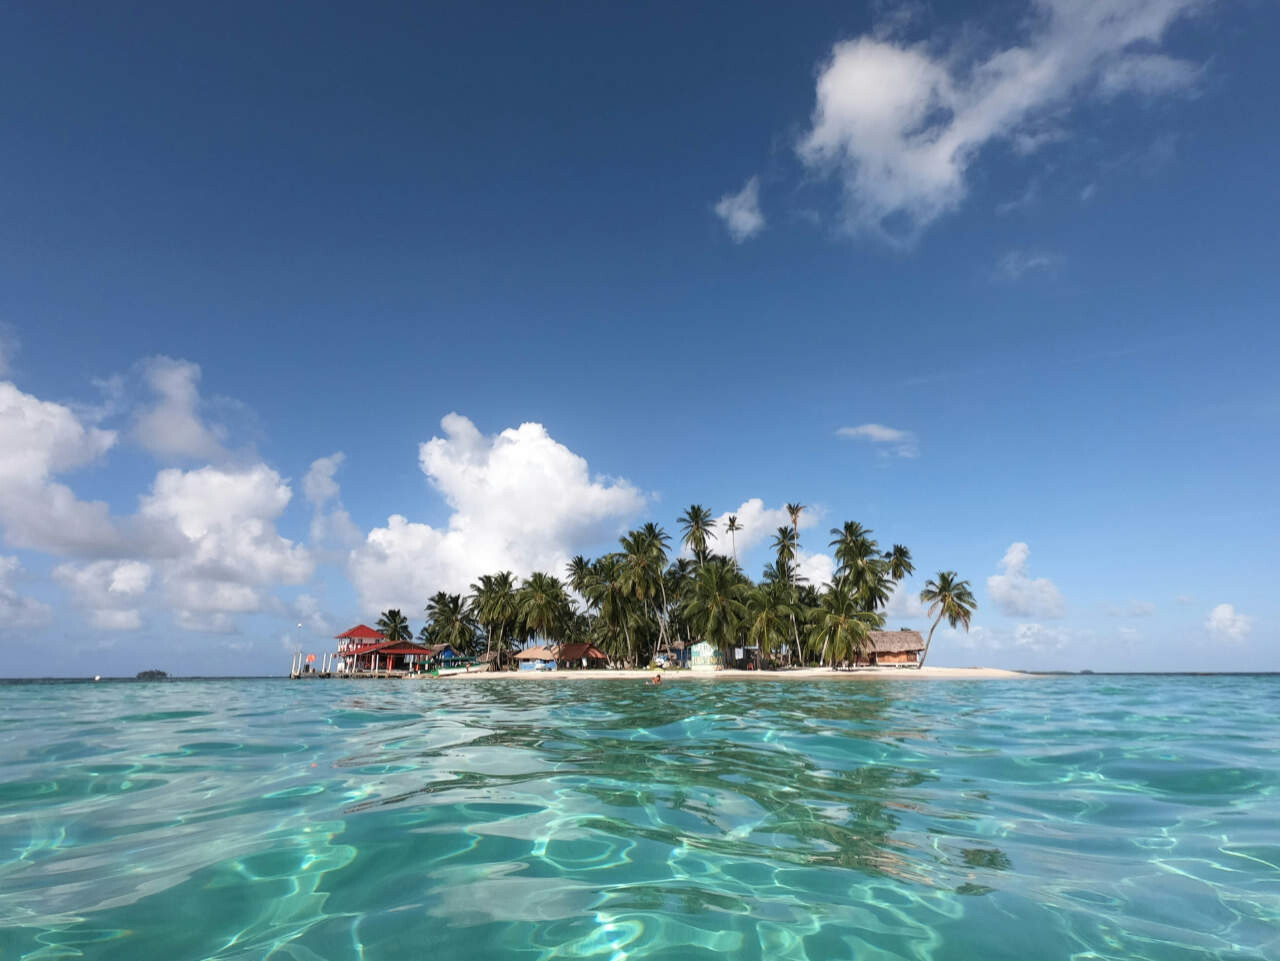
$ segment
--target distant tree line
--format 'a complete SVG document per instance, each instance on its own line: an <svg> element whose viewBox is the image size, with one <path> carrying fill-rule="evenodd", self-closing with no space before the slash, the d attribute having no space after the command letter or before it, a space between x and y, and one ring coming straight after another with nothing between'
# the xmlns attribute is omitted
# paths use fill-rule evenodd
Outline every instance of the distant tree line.
<svg viewBox="0 0 1280 961"><path fill-rule="evenodd" d="M465 655L512 650L536 638L549 643L591 642L618 664L641 666L679 640L688 645L704 640L727 652L733 647L757 646L764 661L827 665L850 661L869 650L870 632L884 625L884 609L898 584L915 571L910 551L899 543L883 550L870 531L852 520L829 532L836 565L831 582L818 588L798 572L800 518L805 505L787 504L791 524L778 527L772 543L773 559L755 582L740 569L736 553L737 516L727 518L730 555L716 554L717 529L709 509L693 504L680 517L681 545L690 556L670 557L671 536L652 522L621 536L618 550L591 560L579 554L568 563L563 578L539 571L520 581L508 570L480 576L466 595L438 591L425 605L426 622L416 637L425 644L447 644ZM951 571L940 571L919 594L932 619L924 656L941 620L967 629L976 604L969 583ZM382 613L377 626L391 641L412 639L409 622L398 609Z"/></svg>

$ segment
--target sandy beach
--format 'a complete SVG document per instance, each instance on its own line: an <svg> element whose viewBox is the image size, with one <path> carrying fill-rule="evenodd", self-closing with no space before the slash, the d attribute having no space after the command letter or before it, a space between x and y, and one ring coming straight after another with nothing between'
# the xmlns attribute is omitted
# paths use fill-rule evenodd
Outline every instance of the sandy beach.
<svg viewBox="0 0 1280 961"><path fill-rule="evenodd" d="M626 669L486 672L446 675L443 679L478 680L519 679L524 680L650 680L656 672L661 674L664 682L732 680L831 680L835 681L880 680L949 680L1014 679L1035 677L1027 673L992 667L975 667L961 668L926 666L919 669L909 668L871 667L837 671L826 667L813 667L782 671L764 671L729 669L712 672L702 672L687 670L630 670Z"/></svg>

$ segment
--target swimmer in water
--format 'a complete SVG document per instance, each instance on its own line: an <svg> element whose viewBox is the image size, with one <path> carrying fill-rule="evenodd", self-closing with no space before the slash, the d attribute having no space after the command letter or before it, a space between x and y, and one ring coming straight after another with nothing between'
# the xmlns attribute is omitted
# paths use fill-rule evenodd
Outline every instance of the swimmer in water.
<svg viewBox="0 0 1280 961"><path fill-rule="evenodd" d="M654 677L651 682L654 685L660 685L662 681L662 677L660 673L654 675Z"/></svg>

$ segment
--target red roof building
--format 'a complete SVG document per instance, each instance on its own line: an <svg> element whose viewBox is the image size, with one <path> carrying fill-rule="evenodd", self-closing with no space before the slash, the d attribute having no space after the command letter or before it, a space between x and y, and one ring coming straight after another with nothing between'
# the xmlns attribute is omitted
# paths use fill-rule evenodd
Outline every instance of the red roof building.
<svg viewBox="0 0 1280 961"><path fill-rule="evenodd" d="M360 624L336 636L338 642L338 656L348 656L367 651L373 647L386 642L386 638L383 634L364 624Z"/></svg>

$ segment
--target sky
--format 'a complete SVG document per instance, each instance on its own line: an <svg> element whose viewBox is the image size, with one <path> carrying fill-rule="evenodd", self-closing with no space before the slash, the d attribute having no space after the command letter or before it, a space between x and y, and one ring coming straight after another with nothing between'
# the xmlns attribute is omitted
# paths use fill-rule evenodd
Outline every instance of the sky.
<svg viewBox="0 0 1280 961"><path fill-rule="evenodd" d="M829 529L853 519L912 551L918 570L890 603L887 627L929 627L916 595L933 572L952 569L972 584L979 606L969 632L938 628L931 663L1073 670L1280 670L1278 559L1280 216L1277 5L1259 0L1028 0L992 3L413 5L8 5L0 18L0 675L279 674L294 650L330 650L332 635L396 605L419 627L427 598L497 569L561 571L570 555L607 552L626 529L652 519L671 531L689 503L740 516L737 554L757 577L786 502L802 502L802 570L816 584L830 575Z"/></svg>

